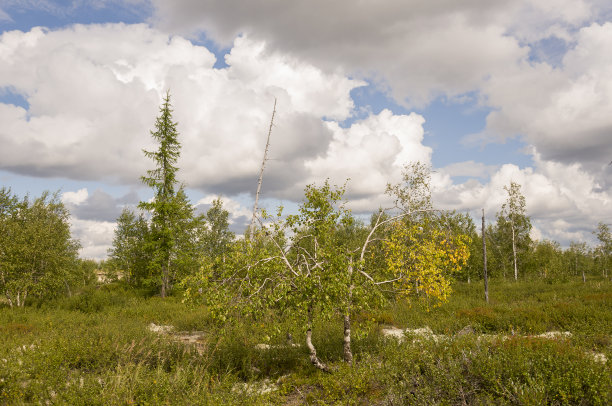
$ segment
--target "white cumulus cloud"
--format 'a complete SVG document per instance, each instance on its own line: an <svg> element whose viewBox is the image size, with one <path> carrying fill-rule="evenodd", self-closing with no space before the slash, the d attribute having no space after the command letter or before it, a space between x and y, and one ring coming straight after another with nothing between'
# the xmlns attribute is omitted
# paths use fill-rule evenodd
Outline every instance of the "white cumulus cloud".
<svg viewBox="0 0 612 406"><path fill-rule="evenodd" d="M66 203L71 204L78 205L84 202L89 196L87 188L82 188L75 192L64 192L61 197L62 202L66 204Z"/></svg>
<svg viewBox="0 0 612 406"><path fill-rule="evenodd" d="M350 116L353 106L349 91L362 83L338 74L324 73L311 65L266 50L262 44L243 37L238 38L227 60L230 65L227 69L214 69L215 56L206 49L177 36L171 36L143 25L80 25L55 31L36 28L26 33L15 31L4 33L0 38L0 86L23 96L29 104L29 108L0 103L0 119L3 123L0 133L0 160L2 168L19 173L38 176L62 176L77 179L91 179L136 184L151 164L143 157L142 148L152 148L149 131L153 126L162 94L170 88L183 151L179 165L183 178L190 186L219 192L238 193L251 185L261 159L274 98L278 98L272 151L278 171L267 175L266 182L270 191L278 191L307 177L303 159L324 153L333 135L321 117L344 119Z"/></svg>

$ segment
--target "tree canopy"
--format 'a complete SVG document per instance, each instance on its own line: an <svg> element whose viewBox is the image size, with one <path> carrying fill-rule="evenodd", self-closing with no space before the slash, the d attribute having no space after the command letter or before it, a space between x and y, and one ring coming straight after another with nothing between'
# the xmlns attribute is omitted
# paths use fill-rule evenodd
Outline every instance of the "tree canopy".
<svg viewBox="0 0 612 406"><path fill-rule="evenodd" d="M78 265L77 258L79 243L71 238L68 212L56 194L43 193L41 197L34 199L27 196L20 200L7 189L3 187L0 191L0 288L11 306L24 306L28 297L48 297L56 295L65 288L69 290L69 285Z"/></svg>

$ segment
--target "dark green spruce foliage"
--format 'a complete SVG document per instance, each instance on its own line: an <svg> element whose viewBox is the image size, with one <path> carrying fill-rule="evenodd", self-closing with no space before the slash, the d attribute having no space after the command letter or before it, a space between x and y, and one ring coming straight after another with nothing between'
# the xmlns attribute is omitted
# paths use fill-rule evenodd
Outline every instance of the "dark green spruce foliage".
<svg viewBox="0 0 612 406"><path fill-rule="evenodd" d="M181 199L177 192L183 188L178 186L177 173L178 172L177 161L180 154L180 144L178 140L177 123L173 122L169 91L160 109L160 114L155 121L155 131L151 131L152 137L159 146L157 151L144 151L145 156L154 160L156 168L147 171L147 175L141 178L142 182L152 188L155 194L153 201L149 202L140 202L138 207L150 212L152 217L151 226L151 234L152 256L150 266L161 271L161 296L165 297L170 290L172 273L171 260L175 251L179 218L187 210L182 206L186 199Z"/></svg>
<svg viewBox="0 0 612 406"><path fill-rule="evenodd" d="M141 178L144 183L153 189L155 195L151 201L139 203L138 208L144 212L138 214L126 208L117 221L118 225L112 247L109 253L111 267L124 276L127 282L132 285L149 289L160 289L162 298L169 294L173 285L200 268L202 257L214 259L222 256L223 252L227 251L233 239L233 235L229 230L229 213L223 209L221 200L217 199L206 215L197 215L177 177L178 168L177 163L180 153L180 144L178 140L177 123L172 120L172 112L169 92L164 99L155 123L155 130L150 132L159 149L155 151L144 151L145 155L155 163L155 169L148 170L146 175Z"/></svg>

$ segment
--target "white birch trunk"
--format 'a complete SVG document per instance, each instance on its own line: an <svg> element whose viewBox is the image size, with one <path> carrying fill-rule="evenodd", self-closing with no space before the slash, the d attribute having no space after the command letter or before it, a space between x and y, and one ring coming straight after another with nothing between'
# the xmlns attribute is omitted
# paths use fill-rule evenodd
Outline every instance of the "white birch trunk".
<svg viewBox="0 0 612 406"><path fill-rule="evenodd" d="M514 262L514 279L518 281L518 275L517 260L516 249L515 232L514 223L512 222L511 221L512 237L513 258Z"/></svg>
<svg viewBox="0 0 612 406"><path fill-rule="evenodd" d="M484 285L485 299L488 304L489 302L488 282L487 265L486 245L485 222L484 209L482 209L482 232L483 254L483 267Z"/></svg>
<svg viewBox="0 0 612 406"><path fill-rule="evenodd" d="M350 314L352 299L352 295L354 287L351 281L351 285L349 289L348 302L345 315L344 316L344 332L343 343L344 361L349 364L352 364L353 356L351 346L351 331ZM353 267L352 259L351 257L348 269L349 277L352 282Z"/></svg>
<svg viewBox="0 0 612 406"><path fill-rule="evenodd" d="M350 314L346 314L344 317L344 336L343 341L344 357L344 361L349 364L352 364L353 358L351 347L351 339L350 318Z"/></svg>
<svg viewBox="0 0 612 406"><path fill-rule="evenodd" d="M325 372L330 372L327 366L322 362L320 360L317 355L316 350L312 342L312 314L311 316L312 310L309 306L308 313L308 322L306 336L306 344L309 351L311 363L317 368Z"/></svg>
<svg viewBox="0 0 612 406"><path fill-rule="evenodd" d="M271 119L263 158L260 170L254 204L253 211L252 220L249 229L251 233L254 231L256 216L261 188L263 178L263 174L264 170L270 143L270 139L276 108L277 99L275 97L273 111Z"/></svg>

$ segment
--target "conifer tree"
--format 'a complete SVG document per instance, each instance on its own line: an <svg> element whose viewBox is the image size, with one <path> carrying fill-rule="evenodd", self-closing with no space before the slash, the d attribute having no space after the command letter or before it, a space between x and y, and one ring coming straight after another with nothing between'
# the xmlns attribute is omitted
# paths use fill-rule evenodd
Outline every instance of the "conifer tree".
<svg viewBox="0 0 612 406"><path fill-rule="evenodd" d="M183 187L178 185L177 174L178 170L177 163L181 146L178 139L177 123L173 121L170 100L170 94L168 90L160 108L160 114L155 121L155 131L151 131L152 138L160 145L156 151L143 150L146 157L151 158L154 162L157 168L147 171L147 176L141 176L142 182L153 189L155 194L153 200L149 202L140 202L138 207L151 212L151 241L153 256L150 266L161 272L161 296L165 297L171 288L171 262L176 244L176 229L178 219L184 211L184 205L186 201L178 192Z"/></svg>

